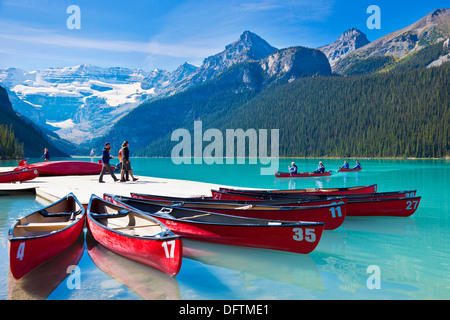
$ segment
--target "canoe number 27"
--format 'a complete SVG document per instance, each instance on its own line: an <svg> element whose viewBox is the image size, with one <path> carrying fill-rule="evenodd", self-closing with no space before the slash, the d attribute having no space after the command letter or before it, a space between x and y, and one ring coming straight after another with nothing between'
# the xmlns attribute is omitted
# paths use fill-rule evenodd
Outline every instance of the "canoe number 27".
<svg viewBox="0 0 450 320"><path fill-rule="evenodd" d="M313 229L306 228L303 233L303 229L301 228L294 228L293 231L294 232L293 239L297 241L301 241L305 240L308 242L315 242L316 240L315 230Z"/></svg>
<svg viewBox="0 0 450 320"><path fill-rule="evenodd" d="M165 252L166 258L174 258L175 242L175 240L170 240L172 241L166 241L162 243L162 247L163 247Z"/></svg>

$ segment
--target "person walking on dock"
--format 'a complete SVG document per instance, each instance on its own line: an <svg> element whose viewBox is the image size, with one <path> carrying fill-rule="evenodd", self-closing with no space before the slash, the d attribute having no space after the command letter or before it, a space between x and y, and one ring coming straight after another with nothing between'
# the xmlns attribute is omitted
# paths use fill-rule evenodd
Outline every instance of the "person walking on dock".
<svg viewBox="0 0 450 320"><path fill-rule="evenodd" d="M125 182L126 181L124 175L125 172L127 171L132 179L132 181L135 181L139 179L137 177L136 179L133 175L129 157L129 148L128 150L129 143L128 141L124 141L122 145L122 154L121 177L120 182Z"/></svg>
<svg viewBox="0 0 450 320"><path fill-rule="evenodd" d="M110 159L114 159L114 157L110 156L110 149L111 151L110 143L106 142L102 152L102 164L103 164L101 172L99 178L99 183L104 183L103 178L103 176L107 170L110 174L114 181L116 182L119 180L115 175L111 166L109 163Z"/></svg>

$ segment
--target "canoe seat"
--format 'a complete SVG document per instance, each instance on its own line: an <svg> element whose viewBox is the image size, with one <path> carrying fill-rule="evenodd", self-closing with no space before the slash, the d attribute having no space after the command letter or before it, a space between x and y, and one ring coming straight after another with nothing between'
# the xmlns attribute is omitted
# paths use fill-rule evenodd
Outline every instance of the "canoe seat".
<svg viewBox="0 0 450 320"><path fill-rule="evenodd" d="M72 224L74 222L72 221L69 221L65 222L61 222L35 223L31 223L19 225L16 226L16 228L29 230L38 231L56 231L64 228Z"/></svg>
<svg viewBox="0 0 450 320"><path fill-rule="evenodd" d="M113 213L99 213L91 212L92 217L97 218L117 218L126 216L131 212L128 210L124 209Z"/></svg>

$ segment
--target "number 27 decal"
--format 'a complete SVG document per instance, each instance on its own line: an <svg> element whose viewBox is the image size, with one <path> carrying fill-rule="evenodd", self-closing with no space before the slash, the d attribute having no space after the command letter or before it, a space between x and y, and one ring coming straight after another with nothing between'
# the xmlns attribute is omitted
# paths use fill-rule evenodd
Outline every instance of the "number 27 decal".
<svg viewBox="0 0 450 320"><path fill-rule="evenodd" d="M406 210L409 210L416 209L418 205L419 201L407 201L406 203L407 205Z"/></svg>

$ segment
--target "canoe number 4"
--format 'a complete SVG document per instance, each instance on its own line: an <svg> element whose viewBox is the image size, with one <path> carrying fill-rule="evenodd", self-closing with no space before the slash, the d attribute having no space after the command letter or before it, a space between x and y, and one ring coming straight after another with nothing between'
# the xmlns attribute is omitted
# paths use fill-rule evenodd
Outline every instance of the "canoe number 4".
<svg viewBox="0 0 450 320"><path fill-rule="evenodd" d="M25 242L23 242L19 245L19 249L18 247L16 258L22 261L22 260L24 256Z"/></svg>
<svg viewBox="0 0 450 320"><path fill-rule="evenodd" d="M305 240L308 242L315 242L316 240L315 229L305 228L304 233L302 228L293 228L294 236L293 234L293 239L297 241L301 241Z"/></svg>
<svg viewBox="0 0 450 320"><path fill-rule="evenodd" d="M174 258L175 242L175 240L170 240L172 241L166 241L162 243L162 247L163 247L165 252L166 258Z"/></svg>
<svg viewBox="0 0 450 320"><path fill-rule="evenodd" d="M407 201L406 204L407 205L406 210L409 210L416 209L419 201Z"/></svg>

